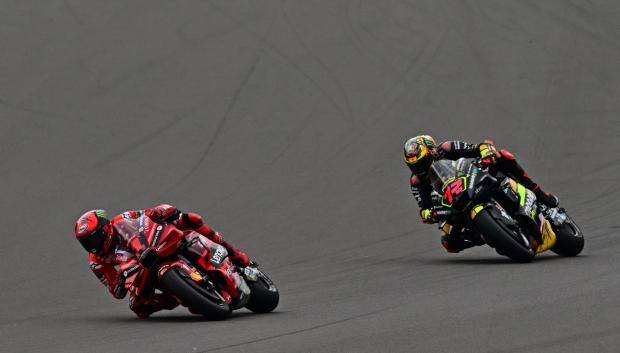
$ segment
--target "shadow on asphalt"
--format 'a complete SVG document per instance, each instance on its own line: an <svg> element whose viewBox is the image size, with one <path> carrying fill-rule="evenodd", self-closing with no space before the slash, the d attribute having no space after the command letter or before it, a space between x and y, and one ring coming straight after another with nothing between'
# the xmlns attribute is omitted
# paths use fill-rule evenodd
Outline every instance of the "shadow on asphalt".
<svg viewBox="0 0 620 353"><path fill-rule="evenodd" d="M211 322L216 323L220 320L211 320L205 317L198 315L194 315L188 312L184 313L180 308L177 313L177 311L166 313L157 313L150 317L146 318L139 318L130 313L122 316L76 317L75 320L92 322L109 323L181 323L204 322ZM221 322L236 321L250 319L255 320L261 318L284 314L286 312L277 312L279 311L263 314L259 314L247 311L234 313L225 320L221 320Z"/></svg>
<svg viewBox="0 0 620 353"><path fill-rule="evenodd" d="M559 261L578 261L589 257L586 255L580 255L576 257L563 257L553 254L546 254L536 258L531 263L519 263L505 257L486 257L474 258L470 257L464 258L424 258L412 259L412 262L425 265L535 265L538 263L543 263Z"/></svg>

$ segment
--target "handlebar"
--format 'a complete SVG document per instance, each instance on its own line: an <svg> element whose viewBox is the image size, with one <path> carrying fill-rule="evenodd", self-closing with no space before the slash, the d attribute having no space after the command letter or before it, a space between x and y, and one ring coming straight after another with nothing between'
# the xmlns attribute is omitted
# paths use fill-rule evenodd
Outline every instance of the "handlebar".
<svg viewBox="0 0 620 353"><path fill-rule="evenodd" d="M452 217L454 211L452 209L446 208L442 206L436 206L432 208L432 217L435 219L439 221L445 221Z"/></svg>

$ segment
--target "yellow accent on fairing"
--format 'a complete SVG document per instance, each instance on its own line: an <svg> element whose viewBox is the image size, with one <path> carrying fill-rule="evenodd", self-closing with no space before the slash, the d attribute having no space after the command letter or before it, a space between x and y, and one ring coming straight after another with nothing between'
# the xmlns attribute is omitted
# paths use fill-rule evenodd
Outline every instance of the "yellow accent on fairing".
<svg viewBox="0 0 620 353"><path fill-rule="evenodd" d="M509 182L512 189L519 198L520 203L521 207L525 205L526 195L525 187L514 180L509 178Z"/></svg>
<svg viewBox="0 0 620 353"><path fill-rule="evenodd" d="M444 235L449 235L452 229L452 226L450 224L446 223L445 223L443 227L441 229Z"/></svg>
<svg viewBox="0 0 620 353"><path fill-rule="evenodd" d="M511 179L509 179L509 182L512 189L516 194L517 192L517 182L515 180Z"/></svg>
<svg viewBox="0 0 620 353"><path fill-rule="evenodd" d="M470 213L470 217L472 220L476 217L478 213L484 209L484 206L482 205L478 205L474 207L473 207Z"/></svg>
<svg viewBox="0 0 620 353"><path fill-rule="evenodd" d="M202 280L202 276L198 273L196 269L192 269L190 276L194 281L198 281Z"/></svg>
<svg viewBox="0 0 620 353"><path fill-rule="evenodd" d="M542 237L543 243L539 245L536 251L537 254L541 253L553 247L556 243L557 237L550 224L548 220L545 220L545 222L543 225Z"/></svg>

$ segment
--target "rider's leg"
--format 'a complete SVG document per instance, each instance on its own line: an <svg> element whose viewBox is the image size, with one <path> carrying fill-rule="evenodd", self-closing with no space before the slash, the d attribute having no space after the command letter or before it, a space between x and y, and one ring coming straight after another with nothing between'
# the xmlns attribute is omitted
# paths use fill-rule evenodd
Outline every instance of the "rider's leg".
<svg viewBox="0 0 620 353"><path fill-rule="evenodd" d="M558 207L559 201L557 197L547 192L543 192L539 185L534 182L529 176L529 175L517 161L511 153L503 149L501 152L502 158L499 159L496 165L499 170L505 174L509 175L516 179L516 181L535 193L538 200L542 203L549 207Z"/></svg>
<svg viewBox="0 0 620 353"><path fill-rule="evenodd" d="M173 309L179 305L179 303L173 296L163 293L154 293L149 296L130 296L129 308L140 318L145 318L149 316L153 313L162 310L169 310Z"/></svg>

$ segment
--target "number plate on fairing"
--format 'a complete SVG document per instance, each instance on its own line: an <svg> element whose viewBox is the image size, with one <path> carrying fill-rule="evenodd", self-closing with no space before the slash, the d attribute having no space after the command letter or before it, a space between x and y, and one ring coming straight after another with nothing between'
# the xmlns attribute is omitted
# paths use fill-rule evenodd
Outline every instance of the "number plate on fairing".
<svg viewBox="0 0 620 353"><path fill-rule="evenodd" d="M216 246L213 253L211 257L210 262L215 266L219 268L227 256L228 254L227 250L222 246Z"/></svg>

